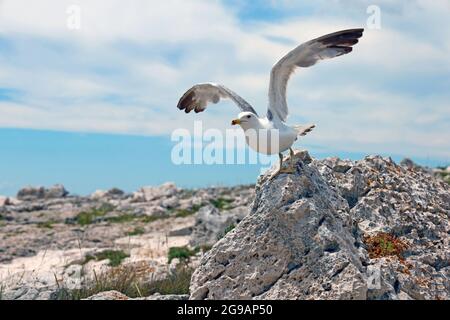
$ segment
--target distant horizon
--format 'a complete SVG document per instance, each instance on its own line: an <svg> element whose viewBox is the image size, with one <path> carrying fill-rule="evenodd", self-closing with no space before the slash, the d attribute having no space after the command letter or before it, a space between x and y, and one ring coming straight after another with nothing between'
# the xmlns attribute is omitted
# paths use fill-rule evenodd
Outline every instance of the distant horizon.
<svg viewBox="0 0 450 320"><path fill-rule="evenodd" d="M98 190L108 190L115 187L130 193L144 186L157 186L170 181L182 188L203 188L217 186L235 186L255 183L260 173L260 165L173 165L170 160L170 151L175 144L168 135L150 136L71 132L44 130L1 128L0 133L0 148L1 152L0 163L0 196L14 197L21 188L28 186L38 186L49 187L56 184L62 184L73 195L86 196ZM404 154L392 155L380 152L367 153L326 150L320 146L297 143L295 149L306 149L314 158L338 157L342 159L358 160L370 155L390 156L397 164L404 158L409 158L419 165L430 167L446 166L450 163L449 159L439 159L427 157L420 158Z"/></svg>

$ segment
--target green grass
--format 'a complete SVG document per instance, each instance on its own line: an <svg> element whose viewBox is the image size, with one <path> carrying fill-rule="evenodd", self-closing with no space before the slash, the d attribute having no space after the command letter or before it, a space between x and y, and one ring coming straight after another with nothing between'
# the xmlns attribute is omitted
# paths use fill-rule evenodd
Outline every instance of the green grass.
<svg viewBox="0 0 450 320"><path fill-rule="evenodd" d="M195 249L193 250L192 250L185 246L181 247L173 247L169 248L168 257L168 261L169 265L170 263L173 259L178 258L181 262L185 263L189 262L191 256L193 256L199 251Z"/></svg>
<svg viewBox="0 0 450 320"><path fill-rule="evenodd" d="M115 209L113 205L107 204L103 204L103 205L97 208L93 208L88 211L84 211L79 213L76 218L76 222L80 225L83 226L91 224L95 221L96 218L104 216Z"/></svg>
<svg viewBox="0 0 450 320"><path fill-rule="evenodd" d="M234 201L229 199L228 199L220 197L219 198L211 200L210 201L213 206L220 210L225 210L233 208L229 205Z"/></svg>
<svg viewBox="0 0 450 320"><path fill-rule="evenodd" d="M128 236L132 236L141 235L145 233L145 229L141 227L135 227L133 230L127 233Z"/></svg>
<svg viewBox="0 0 450 320"><path fill-rule="evenodd" d="M203 206L199 205L194 205L189 209L180 209L176 210L176 212L175 216L178 217L187 217L193 215L199 211L199 209Z"/></svg>
<svg viewBox="0 0 450 320"><path fill-rule="evenodd" d="M91 255L86 255L84 260L82 264L84 265L85 264L92 260L100 261L108 259L109 261L108 265L112 267L115 267L120 265L124 259L128 258L130 256L121 250L105 250Z"/></svg>
<svg viewBox="0 0 450 320"><path fill-rule="evenodd" d="M130 222L138 218L136 215L130 214L121 214L121 215L113 217L109 217L105 219L107 221L113 223L123 223Z"/></svg>
<svg viewBox="0 0 450 320"><path fill-rule="evenodd" d="M175 272L171 273L165 278L161 280L157 280L150 283L145 287L144 286L145 291L144 291L147 296L155 293L159 293L163 295L174 294L189 294L189 289L191 278L193 272L192 268L182 266L177 268Z"/></svg>
<svg viewBox="0 0 450 320"><path fill-rule="evenodd" d="M144 223L151 223L155 221L165 219L169 217L167 216L142 216L144 217L139 217L140 221L142 221Z"/></svg>
<svg viewBox="0 0 450 320"><path fill-rule="evenodd" d="M72 290L64 287L59 286L58 294L56 300L78 300L83 299L101 292L113 290L118 291L131 298L146 297L155 293L166 294L189 294L189 289L190 281L193 271L193 269L180 264L174 271L168 274L166 278L159 280L149 280L144 278L132 267L120 267L112 269L99 275L94 273L94 277L83 279L83 284L81 288Z"/></svg>

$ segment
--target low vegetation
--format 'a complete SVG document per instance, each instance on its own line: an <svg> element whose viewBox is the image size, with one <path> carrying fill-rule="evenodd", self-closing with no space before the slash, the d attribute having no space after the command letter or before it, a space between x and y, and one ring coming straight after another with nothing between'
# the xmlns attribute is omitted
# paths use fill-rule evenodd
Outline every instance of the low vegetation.
<svg viewBox="0 0 450 320"><path fill-rule="evenodd" d="M446 167L439 167L438 169L442 171L437 172L437 175L446 182L450 184L450 171L449 173L446 169Z"/></svg>
<svg viewBox="0 0 450 320"><path fill-rule="evenodd" d="M396 256L400 259L403 259L403 252L408 248L407 244L402 241L391 234L382 232L373 236L369 236L364 239L364 243L366 244L370 259L372 259L390 256Z"/></svg>
<svg viewBox="0 0 450 320"><path fill-rule="evenodd" d="M130 222L138 218L137 216L132 214L125 213L117 216L105 218L105 222L106 221L113 223L125 223Z"/></svg>
<svg viewBox="0 0 450 320"><path fill-rule="evenodd" d="M78 214L76 218L76 222L80 225L83 226L91 224L98 218L104 216L108 213L114 210L114 206L113 206L109 204L103 204L102 206L95 208L93 208L87 211L83 211Z"/></svg>
<svg viewBox="0 0 450 320"><path fill-rule="evenodd" d="M221 197L216 199L210 200L210 201L213 206L220 210L225 210L230 209L232 208L230 204L234 201L233 200Z"/></svg>
<svg viewBox="0 0 450 320"><path fill-rule="evenodd" d="M184 265L180 265L164 279L147 279L144 277L131 266L123 266L115 268L98 275L94 273L93 277L83 279L81 288L75 289L69 289L60 284L56 300L81 300L101 292L113 290L120 292L131 298L147 297L155 293L166 294L188 294L190 281L193 271L193 269Z"/></svg>
<svg viewBox="0 0 450 320"><path fill-rule="evenodd" d="M123 213L119 215L115 216L105 216L116 208L109 204L104 204L104 205L85 211L80 212L75 218L75 222L80 225L83 226L89 225L99 221L104 221L112 223L126 223L134 221L138 221L144 223L150 223L159 220L164 219L175 216L176 217L187 217L193 215L198 212L202 205L195 205L188 209L169 209L166 215L154 216L143 216L137 215L130 213ZM224 204L221 202L216 205L224 208ZM70 219L65 222L68 223L72 223L73 219ZM50 227L50 225L47 226L43 225L39 227Z"/></svg>
<svg viewBox="0 0 450 320"><path fill-rule="evenodd" d="M128 258L129 256L128 254L121 250L105 250L100 252L99 252L92 255L86 255L84 260L82 264L84 265L85 264L92 260L100 261L108 259L109 261L108 265L112 267L115 267L120 265L124 259Z"/></svg>
<svg viewBox="0 0 450 320"><path fill-rule="evenodd" d="M194 205L189 209L180 209L176 210L175 216L178 217L187 217L193 215L199 211L199 209L203 206L199 205Z"/></svg>
<svg viewBox="0 0 450 320"><path fill-rule="evenodd" d="M195 248L197 249L192 250L185 246L181 247L173 247L169 248L168 257L168 263L170 264L173 259L178 258L181 262L186 263L190 261L190 257L194 256L199 250L199 249Z"/></svg>
<svg viewBox="0 0 450 320"><path fill-rule="evenodd" d="M230 224L232 225L227 226L221 234L220 232L217 236L217 240L219 240L223 238L226 234L230 232L236 227L235 224Z"/></svg>

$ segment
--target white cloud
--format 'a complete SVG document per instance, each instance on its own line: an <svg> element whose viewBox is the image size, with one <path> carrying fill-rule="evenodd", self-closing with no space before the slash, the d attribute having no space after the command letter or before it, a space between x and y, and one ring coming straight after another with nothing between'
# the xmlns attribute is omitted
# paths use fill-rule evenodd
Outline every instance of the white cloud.
<svg viewBox="0 0 450 320"><path fill-rule="evenodd" d="M175 106L180 95L195 82L214 81L221 82L238 92L261 112L265 112L270 67L297 43L343 28L358 27L366 20L365 2L352 2L347 15L340 1L320 1L317 5L321 13L316 16L272 22L243 23L236 17L234 8L229 8L219 1L172 0L168 1L129 1L126 6L120 1L76 1L82 11L82 27L80 31L69 31L66 26L66 8L74 2L43 0L37 1L7 0L0 3L0 34L11 43L13 52L0 56L0 87L19 88L24 95L16 101L0 101L0 126L43 129L144 134L167 134L177 127L191 127L195 119L205 120L210 127L227 128L237 109L229 103L214 106L207 112L193 116L178 112ZM450 62L449 24L444 18L450 9L446 1L399 2L398 6L378 0L383 10L383 29L369 30L351 55L298 72L289 85L289 101L293 114L291 122L314 122L320 125L305 141L332 149L355 151L399 152L410 155L427 155L450 158L448 137L449 97L440 91L432 91L424 95L398 90L392 80L407 81L405 77L430 77L448 74ZM290 1L273 1L271 5L293 10L296 4ZM437 26L437 21L441 24L437 33L429 32ZM423 29L427 30L428 36L424 38Z"/></svg>

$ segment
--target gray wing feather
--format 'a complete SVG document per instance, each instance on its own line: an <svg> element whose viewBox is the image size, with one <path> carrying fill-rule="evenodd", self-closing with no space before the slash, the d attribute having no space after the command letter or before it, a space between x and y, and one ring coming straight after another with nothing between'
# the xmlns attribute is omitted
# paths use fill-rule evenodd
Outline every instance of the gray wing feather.
<svg viewBox="0 0 450 320"><path fill-rule="evenodd" d="M191 112L192 110L197 113L202 112L206 109L208 104L212 103L216 104L222 99L231 99L239 108L243 112L245 111L257 114L253 107L241 97L226 87L218 84L210 83L205 83L203 84L197 84L190 89L182 96L177 105L178 109L183 110L187 113Z"/></svg>
<svg viewBox="0 0 450 320"><path fill-rule="evenodd" d="M269 105L268 116L276 115L281 121L286 121L288 114L288 108L286 100L286 90L288 81L291 75L297 67L308 67L312 66L321 60L330 59L352 52L352 46L358 43L358 39L362 36L364 29L350 29L329 34L312 40L300 45L285 56L274 66L271 72L269 90Z"/></svg>

